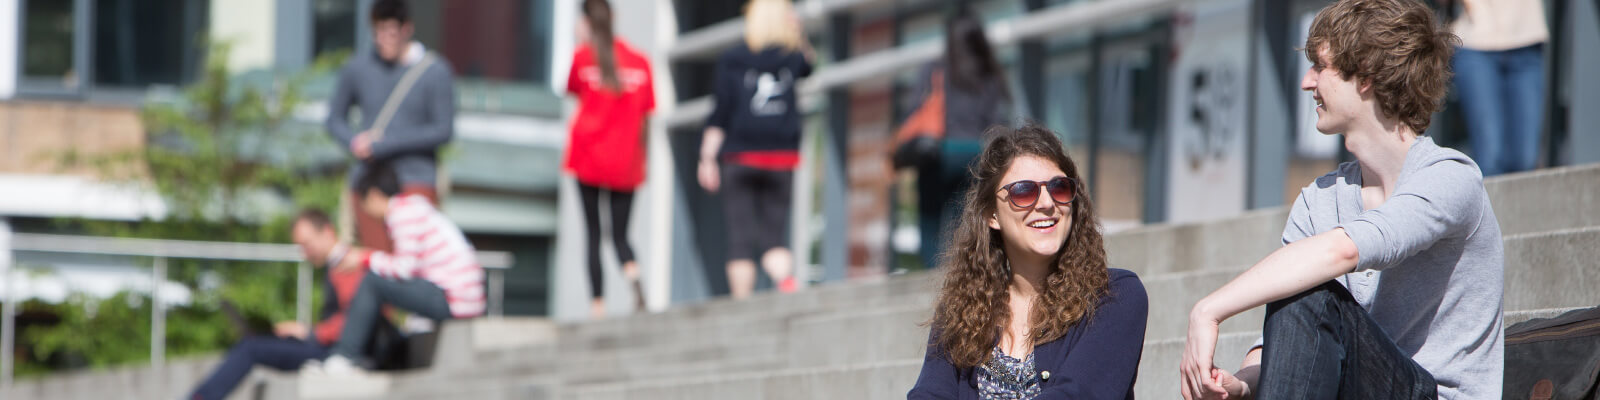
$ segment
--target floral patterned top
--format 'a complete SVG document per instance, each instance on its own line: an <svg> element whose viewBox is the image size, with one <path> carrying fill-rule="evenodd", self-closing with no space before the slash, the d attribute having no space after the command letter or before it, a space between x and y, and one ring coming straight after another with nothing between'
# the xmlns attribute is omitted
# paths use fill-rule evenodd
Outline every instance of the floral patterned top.
<svg viewBox="0 0 1600 400"><path fill-rule="evenodd" d="M988 362L979 366L975 372L980 398L986 400L1014 400L1031 399L1040 394L1041 390L1039 375L1035 373L1034 353L1031 353L1020 360L1005 354L999 347L995 347Z"/></svg>

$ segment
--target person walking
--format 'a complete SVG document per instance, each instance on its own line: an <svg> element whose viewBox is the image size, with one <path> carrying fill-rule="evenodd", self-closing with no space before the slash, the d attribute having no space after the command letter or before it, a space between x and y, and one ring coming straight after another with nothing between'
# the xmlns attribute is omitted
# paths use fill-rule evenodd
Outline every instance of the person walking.
<svg viewBox="0 0 1600 400"><path fill-rule="evenodd" d="M578 99L578 112L571 125L564 168L575 177L579 185L586 226L588 273L591 292L591 318L605 317L604 284L600 250L602 237L601 210L609 208L612 242L625 279L633 286L636 309L644 310L645 300L640 283L640 270L628 237L628 225L635 191L645 177L646 140L649 133L648 114L655 107L652 74L647 58L623 40L614 36L612 9L606 0L584 0L578 32L579 46L575 52L567 83L567 93ZM610 204L602 208L602 197Z"/></svg>
<svg viewBox="0 0 1600 400"><path fill-rule="evenodd" d="M698 167L698 182L709 192L722 192L725 217L728 230L728 260L726 268L731 294L736 299L748 298L755 286L755 257L760 254L761 264L781 292L793 292L799 286L792 273L793 256L785 244L791 204L794 169L798 166L801 131L801 118L796 90L798 80L811 74L814 56L790 0L750 0L745 9L745 42L723 53L717 62L714 94L715 106L706 123Z"/></svg>

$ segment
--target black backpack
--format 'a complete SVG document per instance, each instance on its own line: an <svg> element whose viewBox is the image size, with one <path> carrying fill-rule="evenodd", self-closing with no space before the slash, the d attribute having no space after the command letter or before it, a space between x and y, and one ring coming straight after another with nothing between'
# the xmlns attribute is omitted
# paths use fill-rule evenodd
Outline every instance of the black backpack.
<svg viewBox="0 0 1600 400"><path fill-rule="evenodd" d="M1569 311L1554 318L1536 319L1516 324L1506 329L1503 399L1600 399L1596 383L1600 376L1600 307Z"/></svg>

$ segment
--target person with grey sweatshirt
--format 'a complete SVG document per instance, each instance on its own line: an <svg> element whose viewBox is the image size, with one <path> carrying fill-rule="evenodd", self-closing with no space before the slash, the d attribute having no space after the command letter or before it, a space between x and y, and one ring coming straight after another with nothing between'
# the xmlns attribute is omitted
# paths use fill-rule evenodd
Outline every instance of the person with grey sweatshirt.
<svg viewBox="0 0 1600 400"><path fill-rule="evenodd" d="M423 45L412 40L414 29L405 3L400 0L379 0L374 2L370 16L375 51L365 54L355 54L339 72L337 87L328 102L329 110L325 125L333 139L348 150L355 159L347 180L353 185L374 164L385 161L394 169L406 194L421 194L437 205L436 175L439 149L452 139L457 104L452 71L447 61L429 53ZM355 212L356 230L362 247L386 251L393 250L383 221ZM354 128L348 118L352 106L360 111L360 120ZM410 85L401 85L409 71L422 67ZM393 94L395 103L390 113L382 112ZM360 200L360 194L351 197Z"/></svg>
<svg viewBox="0 0 1600 400"><path fill-rule="evenodd" d="M1180 370L1184 398L1361 399L1500 399L1504 365L1503 307L1504 263L1501 234L1477 164L1461 152L1438 146L1424 133L1448 88L1450 55L1457 39L1440 25L1431 10L1418 0L1341 0L1320 11L1314 20L1304 48L1313 65L1300 82L1316 103L1317 129L1326 134L1340 134L1355 159L1306 186L1291 207L1281 240L1285 245L1193 306ZM1220 323L1235 314L1266 304L1262 340L1247 353L1242 368L1233 374L1212 365Z"/></svg>

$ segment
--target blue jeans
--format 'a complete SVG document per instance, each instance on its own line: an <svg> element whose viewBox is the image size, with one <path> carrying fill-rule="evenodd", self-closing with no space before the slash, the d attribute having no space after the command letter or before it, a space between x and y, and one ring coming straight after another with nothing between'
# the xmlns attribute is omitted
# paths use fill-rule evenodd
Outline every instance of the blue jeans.
<svg viewBox="0 0 1600 400"><path fill-rule="evenodd" d="M444 321L452 318L446 295L443 290L431 282L420 278L407 280L393 280L368 272L359 285L346 310L346 320L338 341L333 346L332 353L343 356L351 360L358 361L381 315L381 305L387 304L436 321Z"/></svg>
<svg viewBox="0 0 1600 400"><path fill-rule="evenodd" d="M1458 92L1474 158L1485 176L1530 170L1537 166L1540 141L1540 128L1545 90L1544 74L1543 43L1502 51L1480 51L1457 47L1453 61L1455 86Z"/></svg>
<svg viewBox="0 0 1600 400"><path fill-rule="evenodd" d="M328 353L328 349L312 342L274 337L259 336L246 338L237 343L226 355L222 364L217 367L209 377L196 388L189 398L199 400L223 399L231 393L248 374L254 365L262 365L285 371L296 371L303 363L309 360L324 358Z"/></svg>
<svg viewBox="0 0 1600 400"><path fill-rule="evenodd" d="M1320 286L1268 305L1265 325L1260 378L1256 393L1259 399L1437 399L1437 385L1433 376L1403 352L1344 287L1331 281Z"/></svg>

